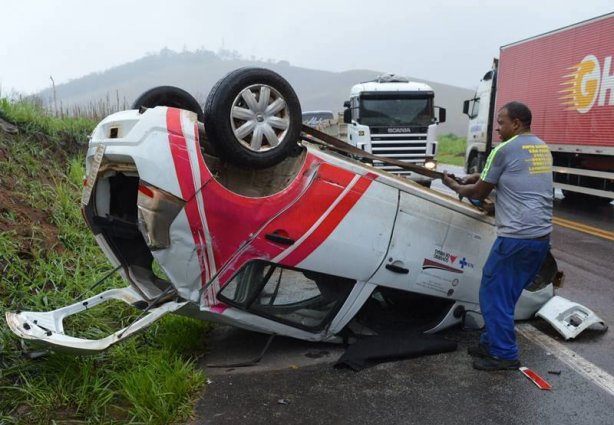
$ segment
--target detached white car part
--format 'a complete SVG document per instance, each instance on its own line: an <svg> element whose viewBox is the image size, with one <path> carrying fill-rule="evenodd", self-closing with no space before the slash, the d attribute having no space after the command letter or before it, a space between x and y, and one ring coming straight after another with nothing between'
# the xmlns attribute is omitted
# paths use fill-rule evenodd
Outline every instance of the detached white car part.
<svg viewBox="0 0 614 425"><path fill-rule="evenodd" d="M600 318L591 310L577 303L568 300L559 296L553 296L535 315L542 318L551 324L566 340L574 338L584 330L594 325L600 325L602 330L606 330L607 326L604 321Z"/></svg>
<svg viewBox="0 0 614 425"><path fill-rule="evenodd" d="M5 314L11 330L22 338L44 342L56 348L80 352L98 352L144 328L166 313L173 312L262 332L315 341L338 341L370 297L403 299L409 310L429 306L434 320L427 330L432 333L459 323L467 311L479 311L478 295L482 268L495 237L494 219L472 205L312 144L298 144L301 120L299 105L285 80L268 70L241 69L230 74L211 91L204 117L208 139L201 138L198 104L181 93L169 100L156 88L132 109L110 115L98 125L92 134L86 160L87 177L83 198L83 213L102 250L130 285L125 289L113 289L67 307L46 313L20 312ZM145 311L136 322L98 341L64 335L63 319L111 299L118 299ZM538 278L523 293L515 313L517 319L530 319L554 294L555 261L550 254ZM155 262L164 273L155 273Z"/></svg>

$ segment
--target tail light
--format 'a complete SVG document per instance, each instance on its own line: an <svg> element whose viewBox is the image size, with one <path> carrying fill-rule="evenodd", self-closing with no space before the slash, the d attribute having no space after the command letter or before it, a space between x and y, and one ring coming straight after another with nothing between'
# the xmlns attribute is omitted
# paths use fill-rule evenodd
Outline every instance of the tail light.
<svg viewBox="0 0 614 425"><path fill-rule="evenodd" d="M138 187L137 205L138 209L138 226L143 236L148 247L152 250L164 249L170 247L170 226L184 206L185 202L171 194L153 186L141 180Z"/></svg>

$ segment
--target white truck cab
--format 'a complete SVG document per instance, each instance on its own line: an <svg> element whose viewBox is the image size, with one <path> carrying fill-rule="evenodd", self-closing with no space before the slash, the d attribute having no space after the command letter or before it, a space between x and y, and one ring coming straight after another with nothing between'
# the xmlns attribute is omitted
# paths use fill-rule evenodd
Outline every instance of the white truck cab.
<svg viewBox="0 0 614 425"><path fill-rule="evenodd" d="M483 168L485 164L487 156L492 147L493 121L492 117L494 113L496 88L496 78L498 66L498 60L494 59L492 67L482 78L479 83L473 98L465 101L463 107L463 113L469 117L469 124L467 138L467 146L465 156L465 171L469 174L480 172Z"/></svg>
<svg viewBox="0 0 614 425"><path fill-rule="evenodd" d="M374 80L357 84L351 88L350 100L345 102L344 121L348 124L347 139L350 144L371 153L434 169L436 165L434 158L437 152L436 130L438 123L445 122L445 109L434 106L434 90L427 84L409 81L405 78L392 74L385 74ZM405 175L428 186L431 180L397 167L375 162L373 166L401 175ZM435 107L439 113L435 117Z"/></svg>

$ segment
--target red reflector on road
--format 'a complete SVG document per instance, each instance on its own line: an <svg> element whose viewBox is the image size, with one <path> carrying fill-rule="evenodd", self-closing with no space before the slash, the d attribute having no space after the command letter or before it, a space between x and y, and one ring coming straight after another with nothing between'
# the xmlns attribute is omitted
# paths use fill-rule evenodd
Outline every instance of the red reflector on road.
<svg viewBox="0 0 614 425"><path fill-rule="evenodd" d="M532 370L526 367L520 367L519 370L532 381L541 389L544 390L549 390L552 388L551 385L535 372Z"/></svg>

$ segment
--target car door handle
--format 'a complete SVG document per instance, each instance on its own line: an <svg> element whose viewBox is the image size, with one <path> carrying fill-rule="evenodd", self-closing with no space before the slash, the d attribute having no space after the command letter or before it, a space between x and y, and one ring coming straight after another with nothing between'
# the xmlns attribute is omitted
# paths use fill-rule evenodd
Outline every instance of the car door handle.
<svg viewBox="0 0 614 425"><path fill-rule="evenodd" d="M293 245L295 242L295 240L277 233L269 233L265 235L266 239L271 241L277 243L285 245Z"/></svg>
<svg viewBox="0 0 614 425"><path fill-rule="evenodd" d="M388 264L384 267L387 269L395 273L403 274L407 274L409 273L409 269L393 264Z"/></svg>

